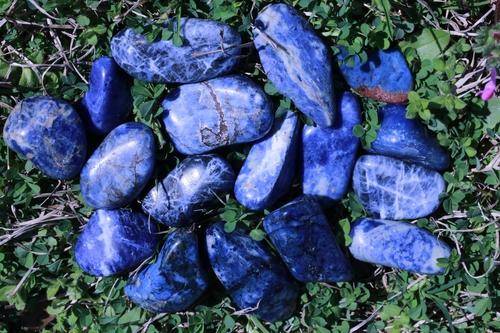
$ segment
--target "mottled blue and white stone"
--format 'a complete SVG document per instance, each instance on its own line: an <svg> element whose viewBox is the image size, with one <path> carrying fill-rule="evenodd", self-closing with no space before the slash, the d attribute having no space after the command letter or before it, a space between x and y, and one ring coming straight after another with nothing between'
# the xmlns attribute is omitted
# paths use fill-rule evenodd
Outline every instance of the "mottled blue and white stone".
<svg viewBox="0 0 500 333"><path fill-rule="evenodd" d="M206 243L209 257L214 273L227 291L239 310L244 310L248 313L253 314L266 321L271 322L285 320L291 316L296 307L299 294L298 287L289 274L281 261L269 252L263 243L256 241L238 229L230 233L224 232L224 223L220 222L209 227L206 232Z"/></svg>
<svg viewBox="0 0 500 333"><path fill-rule="evenodd" d="M93 62L90 78L89 89L85 94L80 104L82 113L82 117L90 132L100 135L104 135L108 133L117 126L125 122L130 114L132 109L132 99L129 82L129 78L120 68L112 58L104 56Z"/></svg>
<svg viewBox="0 0 500 333"><path fill-rule="evenodd" d="M174 30L178 30L183 42L182 46L175 46L172 40L161 40L153 42L148 42L146 37L129 28L116 35L111 42L111 51L115 60L128 74L142 81L164 83L188 83L208 80L231 72L237 66L240 55L241 36L227 24L211 20L192 18L181 18L179 28L177 28L177 20L173 20Z"/></svg>
<svg viewBox="0 0 500 333"><path fill-rule="evenodd" d="M155 140L151 129L142 123L130 122L119 126L109 133L98 148L94 152L83 168L80 177L80 183L82 195L86 203L95 208L117 208L125 206L134 200L140 193L152 175L155 163Z"/></svg>
<svg viewBox="0 0 500 333"><path fill-rule="evenodd" d="M263 223L264 228L281 257L294 277L301 282L334 282L347 281L352 278L351 266L338 244L318 203L310 197L303 196L296 199L266 216Z"/></svg>
<svg viewBox="0 0 500 333"><path fill-rule="evenodd" d="M440 274L444 272L444 268L438 266L438 258L449 258L451 250L444 242L438 239L426 230L405 222L386 220L380 220L368 218L360 218L352 224L350 236L352 240L349 250L356 259L375 264L392 267L421 274Z"/></svg>
<svg viewBox="0 0 500 333"><path fill-rule="evenodd" d="M286 116L276 121L271 132L265 138L253 145L244 163L236 180L234 192L237 200L246 207L253 210L261 210L267 208L272 205L289 190L295 173L297 153L298 137L300 128L297 115L290 111L286 115Z"/></svg>
<svg viewBox="0 0 500 333"><path fill-rule="evenodd" d="M47 96L39 96L26 99L18 103L7 119L3 131L3 138L8 147L23 157L29 160L40 170L50 178L66 180L76 177L84 164L87 152L87 141L83 123L77 113L69 103Z"/></svg>
<svg viewBox="0 0 500 333"><path fill-rule="evenodd" d="M359 146L359 140L353 133L353 127L361 123L361 106L356 96L348 92L344 92L340 97L338 104L338 113L333 127L327 128L322 128L305 125L302 136L302 182L304 194L315 196L322 204L330 204L343 198L348 190Z"/></svg>
<svg viewBox="0 0 500 333"><path fill-rule="evenodd" d="M445 184L441 175L435 171L413 164L392 158L378 155L364 155L359 158L355 166L353 178L353 186L355 192L366 211L375 217L385 219L414 219L424 217L435 211L440 205L440 195L445 191Z"/></svg>
<svg viewBox="0 0 500 333"><path fill-rule="evenodd" d="M169 234L158 256L156 262L146 267L136 275L132 277L124 289L126 296L141 307L153 312L172 313L187 310L203 293L208 287L207 275L201 263L198 244L198 239L195 233L182 229L178 229Z"/></svg>
<svg viewBox="0 0 500 333"><path fill-rule="evenodd" d="M148 193L142 203L143 210L157 221L170 226L184 227L189 226L209 208L213 208L220 198L231 192L235 181L235 174L228 162L215 155L200 155L186 158L161 181L156 184Z"/></svg>
<svg viewBox="0 0 500 333"><path fill-rule="evenodd" d="M282 94L290 98L298 109L312 119L321 127L328 127L333 124L335 107L334 101L332 68L329 49L302 15L292 7L286 4L279 3L266 6L257 16L253 29L254 43L259 54L260 60L269 79Z"/></svg>
<svg viewBox="0 0 500 333"><path fill-rule="evenodd" d="M127 272L133 269L153 254L158 241L155 224L150 223L144 214L125 209L117 210L98 210L93 213L76 243L74 253L76 261L83 271L94 276L108 276Z"/></svg>
<svg viewBox="0 0 500 333"><path fill-rule="evenodd" d="M271 101L261 88L247 77L240 75L233 75L199 83L183 85L168 95L163 102L163 120L165 127L177 150L186 155L204 153L223 146L254 141L263 137L271 129L274 118L271 107Z"/></svg>
<svg viewBox="0 0 500 333"><path fill-rule="evenodd" d="M410 119L406 118L406 109L404 105L391 104L383 107L379 110L380 128L378 131L376 140L371 145L370 152L377 154L393 157L422 165L429 168L437 170L443 170L447 168L449 164L449 157L447 152L442 148L434 137L432 137L422 123L416 119Z"/></svg>

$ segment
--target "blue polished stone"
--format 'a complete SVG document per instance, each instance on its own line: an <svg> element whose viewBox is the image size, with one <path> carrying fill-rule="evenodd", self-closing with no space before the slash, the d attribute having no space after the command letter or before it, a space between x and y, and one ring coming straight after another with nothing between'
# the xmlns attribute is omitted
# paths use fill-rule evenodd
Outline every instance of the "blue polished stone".
<svg viewBox="0 0 500 333"><path fill-rule="evenodd" d="M259 86L245 76L239 75L233 75L199 83L182 85L165 98L162 105L164 110L163 119L165 127L177 150L184 154L198 154L210 151L219 147L240 143L250 142L260 139L270 130L274 119L269 98Z"/></svg>
<svg viewBox="0 0 500 333"><path fill-rule="evenodd" d="M381 120L381 125L376 139L371 145L370 152L377 154L384 155L400 159L419 164L432 169L443 170L447 168L449 164L449 157L447 153L439 144L435 138L430 135L422 123L415 119L410 119L406 118L406 110L405 106L395 104L393 105L386 105L379 110L379 117Z"/></svg>
<svg viewBox="0 0 500 333"><path fill-rule="evenodd" d="M222 284L229 293L233 301L240 310L245 310L267 321L280 321L289 318L292 314L296 307L299 294L297 285L292 279L281 261L270 253L263 243L255 241L239 229L230 233L224 232L224 223L220 222L209 227L206 232L206 241L209 258L214 272Z"/></svg>
<svg viewBox="0 0 500 333"><path fill-rule="evenodd" d="M263 223L264 228L281 257L294 277L301 282L332 282L347 281L352 278L351 266L338 244L318 203L310 197L303 196L296 199L266 216Z"/></svg>
<svg viewBox="0 0 500 333"><path fill-rule="evenodd" d="M448 258L451 252L449 247L426 230L405 222L364 218L360 218L351 227L351 234L352 242L348 249L356 259L367 262L396 268L422 274L439 274L444 272L444 268L437 266L437 259L442 258Z"/></svg>
<svg viewBox="0 0 500 333"><path fill-rule="evenodd" d="M87 162L81 172L80 183L82 195L86 203L95 208L117 208L125 206L138 196L152 175L155 163L155 140L151 129L142 123L130 122L121 125L111 131Z"/></svg>
<svg viewBox="0 0 500 333"><path fill-rule="evenodd" d="M254 43L259 54L260 60L269 79L280 92L291 99L299 110L311 118L321 127L328 127L333 124L334 116L334 107L333 80L330 53L328 48L311 26L294 7L281 3L268 5L257 16L253 30Z"/></svg>
<svg viewBox="0 0 500 333"><path fill-rule="evenodd" d="M189 226L209 208L213 208L222 197L231 192L234 185L235 175L230 165L223 159L214 155L200 155L186 158L161 181L156 184L148 193L142 203L143 210L157 221L170 226Z"/></svg>
<svg viewBox="0 0 500 333"><path fill-rule="evenodd" d="M121 32L112 39L111 44L112 55L117 63L129 74L135 78L148 82L171 83L187 83L203 81L229 73L237 66L240 55L241 37L236 31L226 24L211 20L192 18L182 18L178 29L176 19L173 24L174 30L178 30L183 42L182 46L175 46L172 40L162 40L154 42L148 42L144 36L129 28Z"/></svg>
<svg viewBox="0 0 500 333"><path fill-rule="evenodd" d="M360 157L356 163L353 178L353 185L355 193L366 210L375 217L385 219L414 219L427 216L436 210L440 204L440 195L445 191L445 184L441 175L435 171L413 164L392 158L378 155L365 155Z"/></svg>
<svg viewBox="0 0 500 333"><path fill-rule="evenodd" d="M308 195L314 196L324 204L328 204L342 199L348 190L359 146L359 140L353 133L353 127L361 123L361 107L356 96L348 92L344 92L340 97L338 104L338 111L334 126L330 128L322 128L305 125L302 136L302 178L303 192Z"/></svg>
<svg viewBox="0 0 500 333"><path fill-rule="evenodd" d="M83 271L94 276L108 276L128 272L136 267L153 254L158 241L155 224L150 223L144 214L125 209L117 210L98 210L93 213L76 243L74 253L76 261Z"/></svg>
<svg viewBox="0 0 500 333"><path fill-rule="evenodd" d="M267 208L273 204L289 190L295 173L298 139L300 127L297 115L289 111L286 116L276 121L271 132L267 136L257 143L253 145L237 178L234 191L237 200L246 207L253 210L261 210Z"/></svg>
<svg viewBox="0 0 500 333"><path fill-rule="evenodd" d="M158 256L156 262L146 267L130 280L124 289L125 295L141 307L153 312L165 312L172 313L187 310L203 293L208 287L207 275L200 260L198 239L195 233L182 229L178 229L169 234Z"/></svg>
<svg viewBox="0 0 500 333"><path fill-rule="evenodd" d="M341 71L348 84L361 95L377 100L390 103L402 103L408 100L408 94L413 88L413 76L409 68L404 56L399 49L393 48L386 50L374 50L368 53L368 58L366 62L362 62L358 55L353 55L354 64L350 64L347 59L349 55L348 51L344 48L340 46L340 52L337 56L338 63Z"/></svg>
<svg viewBox="0 0 500 333"><path fill-rule="evenodd" d="M81 102L82 117L91 132L100 135L104 135L108 133L117 126L125 122L130 114L132 109L132 97L130 91L129 78L119 67L112 58L106 57L102 57L93 62L90 77L90 81L89 88Z"/></svg>

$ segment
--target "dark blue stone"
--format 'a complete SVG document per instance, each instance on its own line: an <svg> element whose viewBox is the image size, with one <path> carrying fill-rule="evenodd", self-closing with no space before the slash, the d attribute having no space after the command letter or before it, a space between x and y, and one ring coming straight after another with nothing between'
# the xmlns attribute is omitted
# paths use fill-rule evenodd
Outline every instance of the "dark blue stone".
<svg viewBox="0 0 500 333"><path fill-rule="evenodd" d="M267 208L273 204L289 190L295 173L298 138L300 128L297 115L289 111L286 116L276 121L271 132L263 139L259 142L253 145L237 178L235 186L235 195L237 200L247 208L255 210L261 210Z"/></svg>
<svg viewBox="0 0 500 333"><path fill-rule="evenodd" d="M250 142L260 139L270 130L274 119L269 98L259 86L245 76L239 75L233 75L199 83L183 85L166 97L162 105L164 110L163 121L167 131L177 150L184 154L198 154L210 151L219 147L240 143Z"/></svg>
<svg viewBox="0 0 500 333"><path fill-rule="evenodd" d="M445 191L445 184L441 175L435 171L413 164L392 158L378 155L364 155L358 159L355 166L353 178L353 185L355 193L366 210L375 217L385 219L414 219L427 216L436 210L440 204L440 195Z"/></svg>
<svg viewBox="0 0 500 333"><path fill-rule="evenodd" d="M263 225L270 238L289 270L296 279L302 282L332 282L347 281L352 278L351 266L337 242L319 205L314 199L302 196L274 211L265 217Z"/></svg>
<svg viewBox="0 0 500 333"><path fill-rule="evenodd" d="M438 267L437 263L437 259L442 258L448 258L451 251L449 247L426 230L405 222L385 220L379 220L367 218L360 218L351 227L351 234L352 242L349 249L352 254L356 259L367 262L396 268L422 274L440 274L444 272L444 268Z"/></svg>
<svg viewBox="0 0 500 333"><path fill-rule="evenodd" d="M406 110L405 106L399 105L386 105L379 110L379 117L381 120L381 126L378 132L376 140L371 145L370 152L377 154L393 157L422 165L429 168L439 170L443 170L447 168L449 164L449 157L446 151L442 148L434 137L431 137L429 133L422 123L415 119L410 119L406 118Z"/></svg>
<svg viewBox="0 0 500 333"><path fill-rule="evenodd" d="M368 53L368 60L362 63L358 55L353 55L354 64L350 65L346 59L349 55L348 50L340 46L340 52L337 56L338 63L341 71L348 84L361 95L377 100L389 103L402 103L408 100L408 94L413 88L413 77L404 56L399 49L395 48L384 50L375 50Z"/></svg>
<svg viewBox="0 0 500 333"><path fill-rule="evenodd" d="M241 37L236 31L226 24L211 20L192 18L181 18L179 28L177 28L177 20L173 21L174 30L178 30L183 41L182 46L175 46L172 40L162 40L150 43L144 36L129 28L121 32L111 40L111 51L116 62L130 75L140 80L148 82L171 83L187 83L203 81L231 72L238 63L240 52Z"/></svg>
<svg viewBox="0 0 500 333"><path fill-rule="evenodd" d="M142 202L142 207L144 211L158 221L169 226L189 226L209 208L213 208L217 203L219 199L231 191L234 185L235 175L230 165L223 159L214 155L201 155L185 158L177 167L171 171L163 181L159 182L151 189Z"/></svg>
<svg viewBox="0 0 500 333"><path fill-rule="evenodd" d="M358 100L352 93L344 92L340 97L337 116L333 128L322 128L305 125L302 136L302 176L303 192L308 195L314 196L324 204L329 204L333 201L341 200L348 190L359 146L359 140L353 133L353 127L361 122L361 108Z"/></svg>
<svg viewBox="0 0 500 333"><path fill-rule="evenodd" d="M131 278L124 290L126 295L135 303L141 307L153 312L165 312L172 313L187 310L203 293L208 287L207 275L201 264L197 237L195 233L178 228L168 235L155 263L148 266Z"/></svg>
<svg viewBox="0 0 500 333"><path fill-rule="evenodd" d="M70 104L64 101L45 96L39 96L26 99L18 103L5 122L3 137L8 147L23 157L28 159L39 169L50 178L66 180L76 177L84 164L87 152L87 142L83 124L79 116Z"/></svg>
<svg viewBox="0 0 500 333"><path fill-rule="evenodd" d="M267 75L279 92L291 99L299 110L311 118L321 127L328 127L333 124L334 116L334 102L332 70L329 49L302 15L292 7L283 3L269 5L260 12L255 21L255 25L253 29L254 43L258 51L261 62Z"/></svg>
<svg viewBox="0 0 500 333"><path fill-rule="evenodd" d="M112 58L106 57L102 57L93 62L90 78L89 89L81 102L82 116L88 128L91 132L99 135L103 135L108 133L117 126L125 122L130 114L132 109L132 97L130 92L129 79L127 75L122 71Z"/></svg>
<svg viewBox="0 0 500 333"><path fill-rule="evenodd" d="M134 122L130 122L121 125L111 131L87 162L81 172L80 183L82 195L86 203L95 208L117 208L125 206L134 200L140 193L152 175L155 163L155 142L153 134L150 128L143 124Z"/></svg>
<svg viewBox="0 0 500 333"><path fill-rule="evenodd" d="M297 284L293 281L282 262L265 248L263 243L255 241L239 229L228 234L224 230L224 224L220 222L209 227L206 232L206 239L209 258L214 272L222 284L228 291L233 301L239 309L255 315L266 321L278 321L285 320L291 316L296 307L299 294Z"/></svg>
<svg viewBox="0 0 500 333"><path fill-rule="evenodd" d="M155 224L150 223L144 214L125 209L117 210L98 210L93 213L76 243L74 253L76 261L83 271L94 276L108 276L127 272L133 269L153 254L158 241Z"/></svg>

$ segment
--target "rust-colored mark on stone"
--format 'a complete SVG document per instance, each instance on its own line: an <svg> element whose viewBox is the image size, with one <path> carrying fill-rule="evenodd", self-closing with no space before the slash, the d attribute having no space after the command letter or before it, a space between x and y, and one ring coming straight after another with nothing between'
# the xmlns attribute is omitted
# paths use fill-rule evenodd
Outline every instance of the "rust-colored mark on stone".
<svg viewBox="0 0 500 333"><path fill-rule="evenodd" d="M374 88L370 88L363 86L356 89L355 90L361 95L380 101L390 103L405 103L408 99L408 94L401 92L394 93L390 93L382 89L378 86Z"/></svg>

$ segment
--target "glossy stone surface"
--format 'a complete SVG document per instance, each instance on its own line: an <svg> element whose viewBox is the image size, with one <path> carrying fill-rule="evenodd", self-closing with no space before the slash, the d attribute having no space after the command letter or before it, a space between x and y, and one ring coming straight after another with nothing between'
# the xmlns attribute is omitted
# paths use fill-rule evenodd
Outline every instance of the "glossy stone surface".
<svg viewBox="0 0 500 333"><path fill-rule="evenodd" d="M361 107L356 96L348 92L344 92L339 99L337 116L333 127L327 128L322 128L305 125L302 136L302 182L304 194L314 196L324 204L330 204L343 198L348 190L359 146L359 139L354 135L352 130L354 126L361 123Z"/></svg>
<svg viewBox="0 0 500 333"><path fill-rule="evenodd" d="M175 46L172 40L161 40L154 42L148 42L144 36L129 28L124 30L115 36L111 42L111 51L115 60L128 74L142 81L162 83L187 83L203 81L229 73L238 63L240 52L241 37L236 31L226 24L211 20L192 18L182 18L180 22L181 26L177 28L177 20L173 21L174 31L178 30L183 41L182 46Z"/></svg>
<svg viewBox="0 0 500 333"><path fill-rule="evenodd" d="M151 129L142 123L130 122L121 125L111 131L101 144L94 152L83 168L80 177L80 183L82 195L86 203L95 208L117 208L125 206L138 196L152 175L155 163L155 141Z"/></svg>
<svg viewBox="0 0 500 333"><path fill-rule="evenodd" d="M89 88L81 102L82 117L91 132L99 135L103 135L108 133L117 126L125 122L130 114L132 109L132 99L129 82L129 78L120 68L111 57L102 57L93 62L89 83Z"/></svg>
<svg viewBox="0 0 500 333"><path fill-rule="evenodd" d="M321 127L328 127L333 124L334 116L334 102L332 70L329 49L302 15L291 6L281 3L266 6L257 16L253 30L255 47L258 51L261 62L267 75L279 92L291 99L299 110L314 120L315 123Z"/></svg>
<svg viewBox="0 0 500 333"><path fill-rule="evenodd" d="M156 262L146 267L131 279L124 289L126 296L141 307L153 312L165 312L172 313L186 310L201 296L208 286L207 274L201 264L197 237L195 233L181 229L177 229L169 234L158 256Z"/></svg>
<svg viewBox="0 0 500 333"><path fill-rule="evenodd" d="M216 148L233 144L250 142L262 138L270 129L274 119L269 98L259 86L245 76L239 75L233 75L199 83L182 85L167 96L163 102L163 120L165 127L177 150L184 154L198 154L210 151Z"/></svg>
<svg viewBox="0 0 500 333"><path fill-rule="evenodd" d="M128 272L136 267L153 254L158 241L155 224L149 222L144 214L125 209L117 210L98 210L93 213L76 243L74 253L76 261L83 271L94 276L108 276Z"/></svg>
<svg viewBox="0 0 500 333"><path fill-rule="evenodd" d="M87 142L83 124L79 116L69 103L47 96L39 96L25 99L18 103L7 119L3 131L3 138L8 147L23 157L28 159L39 169L50 178L66 180L76 177L84 164L87 152Z"/></svg>
<svg viewBox="0 0 500 333"><path fill-rule="evenodd" d="M381 124L376 140L372 142L370 152L377 154L384 155L404 160L437 170L443 170L447 168L449 164L449 157L447 152L442 148L434 137L432 137L422 123L416 119L407 119L405 106L393 104L382 107L379 111L379 117Z"/></svg>
<svg viewBox="0 0 500 333"><path fill-rule="evenodd" d="M297 284L293 281L282 262L276 257L272 255L262 242L257 242L238 229L230 233L224 232L224 223L220 222L209 227L206 232L206 240L209 258L214 272L231 297L233 301L239 310L245 309L250 313L255 315L266 321L274 321L285 320L291 316L296 307L299 294Z"/></svg>
<svg viewBox="0 0 500 333"><path fill-rule="evenodd" d="M378 155L364 155L359 158L355 166L353 178L353 185L355 193L366 210L375 217L386 219L414 219L427 216L433 212L439 207L440 202L439 195L445 191L445 184L441 175L435 171L413 164L392 158Z"/></svg>
<svg viewBox="0 0 500 333"><path fill-rule="evenodd" d="M263 225L270 238L289 270L296 279L302 282L332 282L347 281L352 278L351 266L337 242L319 205L314 199L302 196L274 211L265 217Z"/></svg>
<svg viewBox="0 0 500 333"><path fill-rule="evenodd" d="M377 100L389 103L402 103L407 101L409 91L413 90L413 76L409 68L404 56L399 49L393 48L386 50L376 50L368 52L368 60L362 64L360 57L354 54L354 65L349 65L346 59L349 55L348 51L344 48L340 47L340 54L337 55L338 64L343 75L348 84L361 95Z"/></svg>
<svg viewBox="0 0 500 333"><path fill-rule="evenodd" d="M223 159L215 155L200 155L186 158L162 180L151 189L143 200L142 205L143 210L157 221L170 226L190 226L198 216L203 215L204 211L215 206L220 198L231 192L234 185L235 175L230 165Z"/></svg>
<svg viewBox="0 0 500 333"><path fill-rule="evenodd" d="M405 222L385 220L379 220L367 218L360 218L351 227L351 234L352 242L348 249L356 259L367 262L396 268L422 274L440 274L445 270L437 265L437 259L442 258L448 258L451 251L449 247L426 230Z"/></svg>
<svg viewBox="0 0 500 333"><path fill-rule="evenodd" d="M300 127L297 115L289 111L287 115L276 121L271 132L265 138L253 145L244 163L236 180L235 187L235 195L237 200L246 207L253 210L261 210L267 208L273 204L289 190L295 173L298 139Z"/></svg>

